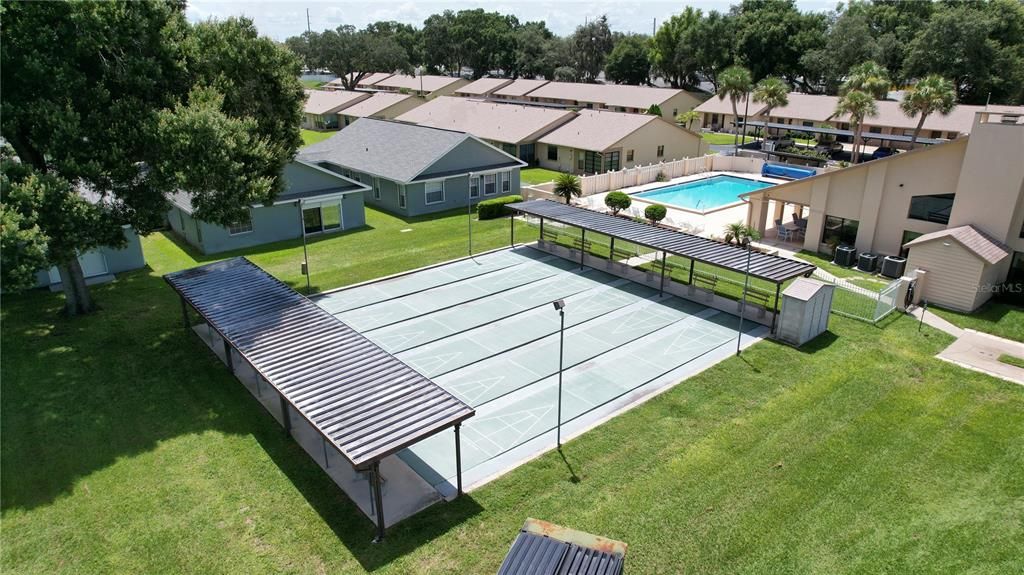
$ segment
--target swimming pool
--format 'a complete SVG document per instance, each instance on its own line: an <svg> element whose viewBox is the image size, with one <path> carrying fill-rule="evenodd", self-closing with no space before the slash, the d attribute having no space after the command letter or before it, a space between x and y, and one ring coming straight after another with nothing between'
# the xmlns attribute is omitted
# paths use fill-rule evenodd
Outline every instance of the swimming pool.
<svg viewBox="0 0 1024 575"><path fill-rule="evenodd" d="M769 187L775 184L725 175L720 175L655 189L639 193L633 195L638 198L693 210L707 210L739 201L738 195Z"/></svg>

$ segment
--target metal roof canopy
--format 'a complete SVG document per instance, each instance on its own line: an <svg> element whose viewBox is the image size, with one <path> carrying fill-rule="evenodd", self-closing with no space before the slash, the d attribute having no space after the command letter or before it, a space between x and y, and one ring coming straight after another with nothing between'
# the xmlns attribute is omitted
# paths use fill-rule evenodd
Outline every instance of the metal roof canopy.
<svg viewBox="0 0 1024 575"><path fill-rule="evenodd" d="M511 547L498 571L498 575L620 575L623 571L627 545L622 542L566 528L544 521L528 518Z"/></svg>
<svg viewBox="0 0 1024 575"><path fill-rule="evenodd" d="M853 137L853 131L833 128L827 128L777 123L758 121L750 121L746 124L751 127L766 127L771 129L839 136ZM876 132L861 132L860 136L862 140L876 139L884 141L891 141L905 143L910 143L913 137L901 135L874 133ZM950 141L945 139L923 138L918 138L916 143L931 145L943 143ZM733 123L739 127L743 127L743 119Z"/></svg>
<svg viewBox="0 0 1024 575"><path fill-rule="evenodd" d="M293 407L356 468L365 468L398 451L473 416L476 411L387 352L314 303L241 256L165 275L165 280Z"/></svg>
<svg viewBox="0 0 1024 575"><path fill-rule="evenodd" d="M533 200L506 205L513 210L603 234L644 246L740 273L746 273L747 252L743 247L729 245L699 236L657 227L607 214L567 205L548 200ZM750 275L774 283L779 284L793 278L809 274L816 268L812 264L753 251L750 255Z"/></svg>

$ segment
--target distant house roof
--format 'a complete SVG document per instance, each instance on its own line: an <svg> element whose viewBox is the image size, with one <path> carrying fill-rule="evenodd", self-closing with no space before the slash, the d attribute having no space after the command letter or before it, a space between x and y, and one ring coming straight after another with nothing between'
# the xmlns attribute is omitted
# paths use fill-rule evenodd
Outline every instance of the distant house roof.
<svg viewBox="0 0 1024 575"><path fill-rule="evenodd" d="M363 77L357 84L359 86L372 86L379 82L392 76L392 73L380 72L371 73ZM348 76L353 77L357 74L353 73Z"/></svg>
<svg viewBox="0 0 1024 575"><path fill-rule="evenodd" d="M367 117L375 115L414 96L395 93L378 92L369 97L343 109L339 112L343 115L359 118Z"/></svg>
<svg viewBox="0 0 1024 575"><path fill-rule="evenodd" d="M421 125L467 132L483 139L514 144L534 140L540 135L561 124L571 120L575 115L572 111L477 100L459 97L440 97L401 115L396 119Z"/></svg>
<svg viewBox="0 0 1024 575"><path fill-rule="evenodd" d="M950 228L922 235L905 244L904 247L910 247L942 239L950 239L956 241L969 251L989 264L995 264L1011 254L1011 250L1007 246L971 224L957 227Z"/></svg>
<svg viewBox="0 0 1024 575"><path fill-rule="evenodd" d="M456 93L477 96L485 96L498 89L510 84L514 81L510 79L494 78L481 78L467 85L457 89Z"/></svg>
<svg viewBox="0 0 1024 575"><path fill-rule="evenodd" d="M505 86L493 92L491 95L512 97L523 96L536 89L548 83L548 80L518 79Z"/></svg>
<svg viewBox="0 0 1024 575"><path fill-rule="evenodd" d="M496 162L479 168L498 168L524 165L521 161L472 137L467 133L393 121L364 118L358 120L328 139L301 149L297 159L312 163L325 162L395 181L407 183L414 181L430 167L460 144L468 140L473 140L492 151Z"/></svg>
<svg viewBox="0 0 1024 575"><path fill-rule="evenodd" d="M733 115L732 101L728 98L719 98L716 94L697 106L694 110L703 113ZM742 116L746 111L749 116L755 116L761 114L767 107L756 99L751 99L749 109L746 108L746 96L737 102L737 112Z"/></svg>
<svg viewBox="0 0 1024 575"><path fill-rule="evenodd" d="M646 109L653 105L659 105L671 98L685 91L678 89L609 84L593 84L558 82L550 82L529 93L529 98L540 98L586 102L601 103L607 106Z"/></svg>
<svg viewBox="0 0 1024 575"><path fill-rule="evenodd" d="M314 114L318 115L335 113L344 108L369 97L368 93L340 90L305 90L306 98L304 105L304 112L310 114Z"/></svg>
<svg viewBox="0 0 1024 575"><path fill-rule="evenodd" d="M498 575L617 575L622 574L627 545L623 542L594 535L530 518L526 522L516 538L498 571Z"/></svg>
<svg viewBox="0 0 1024 575"><path fill-rule="evenodd" d="M833 118L838 100L837 96L803 94L799 93L789 93L787 105L775 108L771 112L772 118L800 119L817 122L824 122Z"/></svg>
<svg viewBox="0 0 1024 575"><path fill-rule="evenodd" d="M332 177L335 184L325 188L313 190L306 190L299 192L292 191L289 187L285 181L285 189L275 199L274 204L279 204L320 197L368 191L369 187L363 184L321 167L304 161L297 160L293 162L308 169L316 170ZM189 193L180 190L167 197L170 202L191 216L194 210ZM261 207L262 203L254 203L251 207Z"/></svg>
<svg viewBox="0 0 1024 575"><path fill-rule="evenodd" d="M444 88L454 83L462 81L460 77L453 77L432 75L416 76L396 74L385 79L375 82L373 88L382 88L405 89L430 93Z"/></svg>
<svg viewBox="0 0 1024 575"><path fill-rule="evenodd" d="M539 142L553 145L600 152L612 146L627 136L651 122L660 121L659 116L584 109L579 111L577 117L540 138Z"/></svg>

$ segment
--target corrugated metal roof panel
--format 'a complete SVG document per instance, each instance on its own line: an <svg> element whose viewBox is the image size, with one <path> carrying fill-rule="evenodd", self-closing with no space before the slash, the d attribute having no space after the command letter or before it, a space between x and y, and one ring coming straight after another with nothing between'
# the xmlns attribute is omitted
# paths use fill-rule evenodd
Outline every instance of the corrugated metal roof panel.
<svg viewBox="0 0 1024 575"><path fill-rule="evenodd" d="M474 410L327 312L244 258L239 257L169 274L163 277L218 332L307 420L356 467L365 466L474 415Z"/></svg>
<svg viewBox="0 0 1024 575"><path fill-rule="evenodd" d="M741 273L746 271L747 252L744 248L681 232L656 227L606 214L547 200L534 200L507 205L510 209L604 234ZM752 276L776 283L811 273L815 268L813 264L753 251L750 255L750 272Z"/></svg>
<svg viewBox="0 0 1024 575"><path fill-rule="evenodd" d="M498 575L620 575L623 570L626 545L621 542L593 535L534 519L528 519L515 540L498 571Z"/></svg>

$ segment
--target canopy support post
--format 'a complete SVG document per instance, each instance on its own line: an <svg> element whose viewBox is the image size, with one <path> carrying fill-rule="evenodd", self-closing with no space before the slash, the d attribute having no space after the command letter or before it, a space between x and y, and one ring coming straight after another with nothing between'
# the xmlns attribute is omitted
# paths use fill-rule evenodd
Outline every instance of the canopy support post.
<svg viewBox="0 0 1024 575"><path fill-rule="evenodd" d="M460 430L461 424L456 424L454 427L455 440L457 487L457 497L461 496L463 493L462 468L461 459L461 453Z"/></svg>
<svg viewBox="0 0 1024 575"><path fill-rule="evenodd" d="M615 260L614 251L615 253L615 236L610 236L609 258L610 262Z"/></svg>
<svg viewBox="0 0 1024 575"><path fill-rule="evenodd" d="M774 334L776 330L776 324L779 312L779 300L781 287L781 283L776 283L775 301L773 311L773 315L771 327L770 333Z"/></svg>
<svg viewBox="0 0 1024 575"><path fill-rule="evenodd" d="M688 281L688 285L692 286L693 285L693 281L695 264L695 261L692 257L690 260L690 265Z"/></svg>
<svg viewBox="0 0 1024 575"><path fill-rule="evenodd" d="M510 247L514 247L515 243L514 226L515 218L514 214L510 216Z"/></svg>
<svg viewBox="0 0 1024 575"><path fill-rule="evenodd" d="M232 374L235 373L233 357L232 348L227 339L222 335L223 348L225 356L226 364Z"/></svg>
<svg viewBox="0 0 1024 575"><path fill-rule="evenodd" d="M582 270L584 267L584 259L586 252L585 244L586 242L585 236L586 232L586 228L581 228L580 249L581 253L580 258L580 269Z"/></svg>
<svg viewBox="0 0 1024 575"><path fill-rule="evenodd" d="M380 471L380 461L375 461L372 466L372 470L374 490L374 496L376 515L376 525L377 529L376 536L373 540L374 544L383 541L385 532L385 524L383 508L382 485Z"/></svg>
<svg viewBox="0 0 1024 575"><path fill-rule="evenodd" d="M283 426L286 434L290 434L291 429L291 425L289 407L288 403L285 399L284 395L279 393L279 400L282 417Z"/></svg>
<svg viewBox="0 0 1024 575"><path fill-rule="evenodd" d="M662 253L661 270L660 284L659 293L659 297L664 295L665 276L666 266L666 260L667 252L663 251Z"/></svg>
<svg viewBox="0 0 1024 575"><path fill-rule="evenodd" d="M190 321L188 310L188 305L187 301L184 296L180 296L181 301L183 324L185 330L189 330L191 326Z"/></svg>

